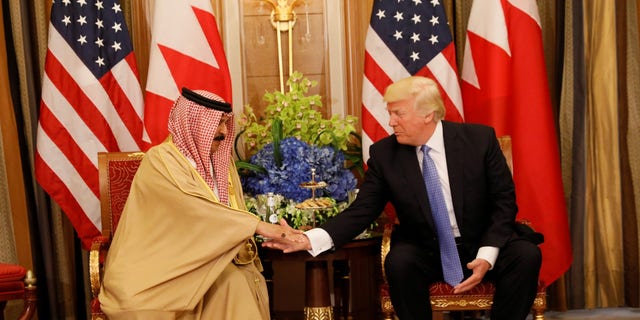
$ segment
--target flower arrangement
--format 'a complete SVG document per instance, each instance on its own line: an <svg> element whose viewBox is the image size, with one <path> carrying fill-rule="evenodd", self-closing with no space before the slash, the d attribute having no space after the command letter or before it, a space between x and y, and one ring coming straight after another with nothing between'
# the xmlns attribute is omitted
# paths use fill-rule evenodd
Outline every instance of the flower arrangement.
<svg viewBox="0 0 640 320"><path fill-rule="evenodd" d="M242 177L243 191L253 194L261 194L272 192L282 195L286 198L299 202L311 197L312 193L310 189L301 188L300 184L311 181L311 169L315 167L317 180L327 182L326 188L316 190L316 196L327 196L339 201L347 201L348 191L356 187L357 181L352 172L344 167L344 155L339 151L327 146L322 147L314 146L292 137L288 137L280 142L280 152L282 156L282 163L279 167L274 158L274 143L269 143L252 156L250 162L265 169L268 173L260 173Z"/></svg>
<svg viewBox="0 0 640 320"><path fill-rule="evenodd" d="M328 219L338 214L348 206L348 202L337 202L333 200L334 206L318 212L319 214L312 215L312 214L296 207L296 205L299 203L291 199L287 199L283 196L279 194L274 194L276 206L275 211L279 218L283 218L288 221L289 225L296 229L304 229L313 226L314 222L318 225L323 223ZM245 202L248 210L260 216L261 204L259 198L264 195L255 196L245 195Z"/></svg>
<svg viewBox="0 0 640 320"><path fill-rule="evenodd" d="M236 155L239 141L243 139L247 160L239 159L236 163L241 175L241 180L249 211L258 214L259 206L257 196L271 192L278 197L276 212L279 217L284 217L295 229L314 223L321 223L343 210L346 206L349 191L356 188L357 182L352 170L362 171L359 137L355 133L356 116L347 116L343 119L337 116L325 119L317 109L322 106L321 97L317 95L307 95L310 88L318 84L306 78L299 72L294 72L287 83L290 90L284 93L277 91L265 93L263 99L268 103L263 117L259 120L251 106L246 106L239 122L241 130L236 138ZM315 169L315 180L326 182L327 187L315 190L315 197L329 197L334 205L328 209L315 211L315 221L311 221L309 211L300 209L295 205L313 196L310 189L301 188L300 184L311 181L311 168Z"/></svg>

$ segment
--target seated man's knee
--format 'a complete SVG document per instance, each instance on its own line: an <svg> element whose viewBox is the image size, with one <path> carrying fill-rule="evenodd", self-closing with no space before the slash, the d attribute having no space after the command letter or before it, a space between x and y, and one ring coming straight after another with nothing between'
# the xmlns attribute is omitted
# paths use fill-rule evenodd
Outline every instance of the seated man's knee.
<svg viewBox="0 0 640 320"><path fill-rule="evenodd" d="M526 247L526 256L530 263L532 264L536 264L540 265L542 261L542 256L540 248L535 244L528 242L527 246Z"/></svg>
<svg viewBox="0 0 640 320"><path fill-rule="evenodd" d="M518 241L517 247L515 251L518 255L518 260L520 265L524 267L528 267L535 271L539 270L541 266L542 260L542 256L540 248L535 244L531 242L527 241Z"/></svg>
<svg viewBox="0 0 640 320"><path fill-rule="evenodd" d="M403 250L390 250L388 254L384 263L386 276L390 281L397 280L402 280L415 272L416 267L416 256L409 254Z"/></svg>

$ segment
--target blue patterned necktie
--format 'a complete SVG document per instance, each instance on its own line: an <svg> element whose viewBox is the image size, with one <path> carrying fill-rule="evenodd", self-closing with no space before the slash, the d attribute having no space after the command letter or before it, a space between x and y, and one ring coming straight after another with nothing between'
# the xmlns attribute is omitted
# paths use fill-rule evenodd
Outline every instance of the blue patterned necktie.
<svg viewBox="0 0 640 320"><path fill-rule="evenodd" d="M463 278L463 273L456 245L454 236L445 202L444 196L434 161L428 154L430 148L424 144L421 148L423 155L422 171L428 194L429 201L436 229L440 252L443 272L445 282L453 286L459 284Z"/></svg>

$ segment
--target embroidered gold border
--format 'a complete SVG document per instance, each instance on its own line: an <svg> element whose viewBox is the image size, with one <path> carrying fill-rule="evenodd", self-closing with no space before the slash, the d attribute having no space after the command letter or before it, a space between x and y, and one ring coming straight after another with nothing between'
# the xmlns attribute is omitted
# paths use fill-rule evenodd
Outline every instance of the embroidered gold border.
<svg viewBox="0 0 640 320"><path fill-rule="evenodd" d="M490 309L493 303L491 299L482 298L474 299L454 299L448 298L440 299L431 297L432 309L443 308L447 308L451 306L457 306L461 308L478 309Z"/></svg>
<svg viewBox="0 0 640 320"><path fill-rule="evenodd" d="M330 306L326 307L306 307L304 308L305 320L334 320L333 313L333 308Z"/></svg>

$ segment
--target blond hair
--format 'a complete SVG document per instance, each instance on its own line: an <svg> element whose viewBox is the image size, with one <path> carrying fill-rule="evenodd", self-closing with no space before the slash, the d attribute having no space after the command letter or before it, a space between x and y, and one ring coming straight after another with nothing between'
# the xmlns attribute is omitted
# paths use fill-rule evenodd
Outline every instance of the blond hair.
<svg viewBox="0 0 640 320"><path fill-rule="evenodd" d="M411 98L415 98L414 110L423 111L425 115L434 111L434 120L439 121L445 117L445 108L437 83L433 80L429 78L420 76L411 76L397 81L387 87L383 98L386 103L394 102Z"/></svg>

